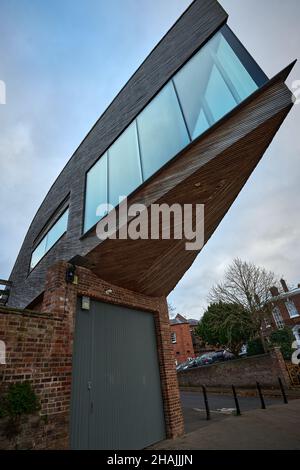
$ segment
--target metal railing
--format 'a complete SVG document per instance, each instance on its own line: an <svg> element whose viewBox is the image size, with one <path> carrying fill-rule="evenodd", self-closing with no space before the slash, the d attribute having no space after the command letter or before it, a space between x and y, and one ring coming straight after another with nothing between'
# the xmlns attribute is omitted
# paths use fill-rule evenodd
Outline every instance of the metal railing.
<svg viewBox="0 0 300 470"><path fill-rule="evenodd" d="M206 415L206 419L209 420L211 419L211 412L209 404L208 394L206 386L202 385L203 398L204 400ZM232 392L235 405L235 412L236 416L241 416L241 411L238 394L235 386L232 384ZM256 382L256 388L258 393L258 397L260 402L261 409L266 410L267 408L261 384L258 382ZM279 388L280 389L283 401L284 404L288 404L288 400L282 380L279 376L278 378Z"/></svg>

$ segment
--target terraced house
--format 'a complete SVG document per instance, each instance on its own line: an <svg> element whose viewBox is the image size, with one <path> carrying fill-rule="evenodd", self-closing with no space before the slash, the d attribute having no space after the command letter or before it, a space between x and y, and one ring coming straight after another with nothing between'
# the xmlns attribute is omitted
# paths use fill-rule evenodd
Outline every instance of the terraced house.
<svg viewBox="0 0 300 470"><path fill-rule="evenodd" d="M36 447L70 447L74 449L139 449L165 438L183 434L183 423L172 347L166 298L193 262L200 251L186 250L186 239L122 239L115 237L100 241L96 232L97 222L110 214L99 213L98 206L108 202L118 210L119 196L128 196L128 204L138 203L148 207L155 203L205 205L204 244L209 240L265 152L292 106L292 94L284 83L294 64L288 66L274 77L268 78L227 25L228 15L216 0L195 0L162 39L124 86L81 143L51 188L32 221L10 276L9 299L0 314L0 330L6 334L7 362L3 370L3 381L9 382L13 374L13 357L18 366L17 380L30 379L41 398L41 413L49 416L44 441L36 440ZM18 343L18 328L29 340L37 335L37 343L32 342L27 355L20 354L25 343Z"/></svg>

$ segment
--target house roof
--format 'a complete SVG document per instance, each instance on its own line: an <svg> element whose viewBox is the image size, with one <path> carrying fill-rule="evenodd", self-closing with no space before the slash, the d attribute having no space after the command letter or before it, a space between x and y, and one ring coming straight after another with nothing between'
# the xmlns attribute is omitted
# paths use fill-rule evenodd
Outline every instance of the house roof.
<svg viewBox="0 0 300 470"><path fill-rule="evenodd" d="M292 297L296 295L300 295L300 288L294 288L296 289L292 289L287 292L282 292L278 294L280 295L274 296L271 298L270 299L271 302L275 302L279 300L288 299L286 298Z"/></svg>
<svg viewBox="0 0 300 470"><path fill-rule="evenodd" d="M185 324L187 323L191 325L196 325L198 324L198 320L194 319L188 319L182 315L178 313L174 319L170 319L170 324Z"/></svg>

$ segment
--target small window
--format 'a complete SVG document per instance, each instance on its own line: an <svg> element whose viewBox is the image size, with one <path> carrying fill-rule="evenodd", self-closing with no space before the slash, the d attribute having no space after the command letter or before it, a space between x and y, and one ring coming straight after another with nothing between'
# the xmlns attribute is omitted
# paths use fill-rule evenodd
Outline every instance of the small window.
<svg viewBox="0 0 300 470"><path fill-rule="evenodd" d="M284 328L285 325L280 311L279 307L276 306L273 310L273 315L274 321L276 325L277 328L280 329Z"/></svg>
<svg viewBox="0 0 300 470"><path fill-rule="evenodd" d="M39 262L47 252L48 252L67 230L69 209L66 209L65 211L48 231L44 236L32 253L30 267L31 271Z"/></svg>
<svg viewBox="0 0 300 470"><path fill-rule="evenodd" d="M176 336L176 333L175 332L171 332L171 341L174 345L177 341Z"/></svg>
<svg viewBox="0 0 300 470"><path fill-rule="evenodd" d="M294 318L299 316L299 314L295 305L293 301L288 300L288 301L285 302L285 305L289 314L290 318Z"/></svg>

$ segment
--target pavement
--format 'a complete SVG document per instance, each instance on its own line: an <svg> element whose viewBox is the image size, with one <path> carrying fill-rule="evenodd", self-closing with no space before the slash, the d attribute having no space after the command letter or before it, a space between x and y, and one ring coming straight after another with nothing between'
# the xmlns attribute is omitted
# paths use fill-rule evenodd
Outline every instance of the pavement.
<svg viewBox="0 0 300 470"><path fill-rule="evenodd" d="M181 402L185 425L185 432L189 433L201 427L206 427L217 420L221 420L227 417L235 411L235 404L232 394L213 394L208 391L208 400L211 413L211 420L207 422L205 408L202 391L198 390L192 391L181 391ZM241 411L242 412L261 408L261 402L257 396L239 396L238 398ZM264 397L266 406L282 403L282 397ZM224 410L221 412L217 410Z"/></svg>
<svg viewBox="0 0 300 470"><path fill-rule="evenodd" d="M274 450L300 450L300 399L295 399L286 404L274 404L274 400L266 399L267 410L258 409L253 400L241 401L242 416L218 412L215 407L222 408L222 404L231 405L225 408L234 408L233 402L223 401L223 397L215 397L215 403L212 407L211 420L206 422L205 413L202 406L193 407L198 397L184 396L188 392L184 392L182 400L186 426L186 435L173 440L166 440L154 445L150 449L173 450ZM198 415L198 421L195 420Z"/></svg>

